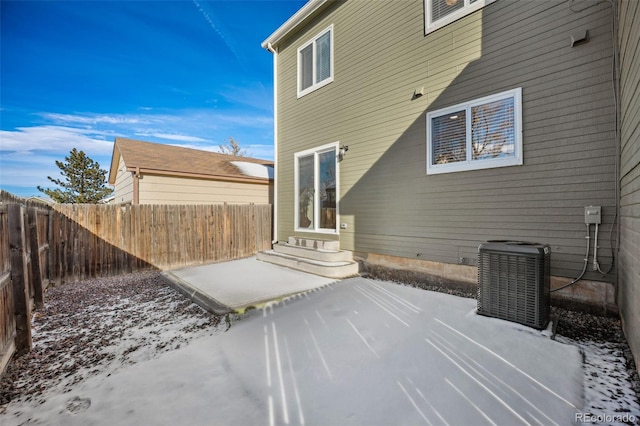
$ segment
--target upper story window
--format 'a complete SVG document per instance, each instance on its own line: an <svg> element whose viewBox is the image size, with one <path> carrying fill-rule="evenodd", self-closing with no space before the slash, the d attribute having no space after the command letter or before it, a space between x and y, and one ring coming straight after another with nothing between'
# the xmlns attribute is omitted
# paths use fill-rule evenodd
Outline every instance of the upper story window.
<svg viewBox="0 0 640 426"><path fill-rule="evenodd" d="M333 81L333 24L298 49L298 87L297 92L298 98L303 96Z"/></svg>
<svg viewBox="0 0 640 426"><path fill-rule="evenodd" d="M427 174L434 174L517 165L523 164L522 149L522 88L518 88L427 113Z"/></svg>
<svg viewBox="0 0 640 426"><path fill-rule="evenodd" d="M425 33L427 34L438 29L491 3L496 0L425 0Z"/></svg>

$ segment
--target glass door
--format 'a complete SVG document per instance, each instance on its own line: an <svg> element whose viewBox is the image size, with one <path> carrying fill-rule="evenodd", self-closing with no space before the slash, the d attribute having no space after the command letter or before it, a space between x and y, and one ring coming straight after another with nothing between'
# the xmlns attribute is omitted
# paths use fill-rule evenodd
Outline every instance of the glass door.
<svg viewBox="0 0 640 426"><path fill-rule="evenodd" d="M337 143L295 154L295 175L296 180L295 201L295 226L297 230L316 232L337 232L337 196L338 192L337 177Z"/></svg>

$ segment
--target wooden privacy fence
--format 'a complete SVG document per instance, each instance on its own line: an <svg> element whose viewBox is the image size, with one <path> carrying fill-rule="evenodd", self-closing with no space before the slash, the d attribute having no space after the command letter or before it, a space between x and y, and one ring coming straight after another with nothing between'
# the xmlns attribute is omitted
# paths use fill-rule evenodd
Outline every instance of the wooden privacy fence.
<svg viewBox="0 0 640 426"><path fill-rule="evenodd" d="M26 207L20 204L0 204L0 371L2 371L14 352L21 354L31 350L31 314L34 304L38 308L43 307L43 294L49 283L48 277L49 251L49 209L32 206Z"/></svg>
<svg viewBox="0 0 640 426"><path fill-rule="evenodd" d="M23 205L5 197L6 204L0 204L0 373L14 352L19 354L31 350L30 316L33 307L42 308L44 291L50 283L64 283L96 277L110 276L149 269L167 269L247 257L270 248L272 239L272 206L259 204L167 205L122 205L67 204L48 206Z"/></svg>
<svg viewBox="0 0 640 426"><path fill-rule="evenodd" d="M270 248L272 237L272 206L264 204L161 205L112 205L66 204L52 206L56 213L51 221L52 235L50 243L55 261L50 266L52 279L59 281L83 279L89 277L115 275L145 269L166 269L212 262L236 259L254 255L259 251Z"/></svg>

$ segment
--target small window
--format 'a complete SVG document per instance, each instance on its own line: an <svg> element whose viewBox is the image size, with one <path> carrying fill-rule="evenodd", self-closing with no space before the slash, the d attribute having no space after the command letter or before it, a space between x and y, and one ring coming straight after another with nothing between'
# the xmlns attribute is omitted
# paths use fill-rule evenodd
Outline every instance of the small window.
<svg viewBox="0 0 640 426"><path fill-rule="evenodd" d="M517 165L523 164L522 151L522 125L521 88L515 89L454 106L427 113L427 174L434 174Z"/></svg>
<svg viewBox="0 0 640 426"><path fill-rule="evenodd" d="M425 0L425 35L438 29L491 3L496 0Z"/></svg>
<svg viewBox="0 0 640 426"><path fill-rule="evenodd" d="M301 97L333 81L333 26L330 26L310 41L298 49L298 97Z"/></svg>

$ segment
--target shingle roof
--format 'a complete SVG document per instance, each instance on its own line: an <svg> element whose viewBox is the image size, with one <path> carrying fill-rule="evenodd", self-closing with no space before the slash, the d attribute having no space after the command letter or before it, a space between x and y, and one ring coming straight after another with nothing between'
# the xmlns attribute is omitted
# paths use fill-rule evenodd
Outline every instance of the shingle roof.
<svg viewBox="0 0 640 426"><path fill-rule="evenodd" d="M115 140L109 179L110 184L115 182L120 155L124 160L127 170L132 171L137 169L144 173L148 173L174 175L179 174L198 176L205 178L224 178L265 181L267 179L244 174L232 161L258 164L266 166L273 166L273 161L246 157L241 157L194 149L117 137Z"/></svg>

